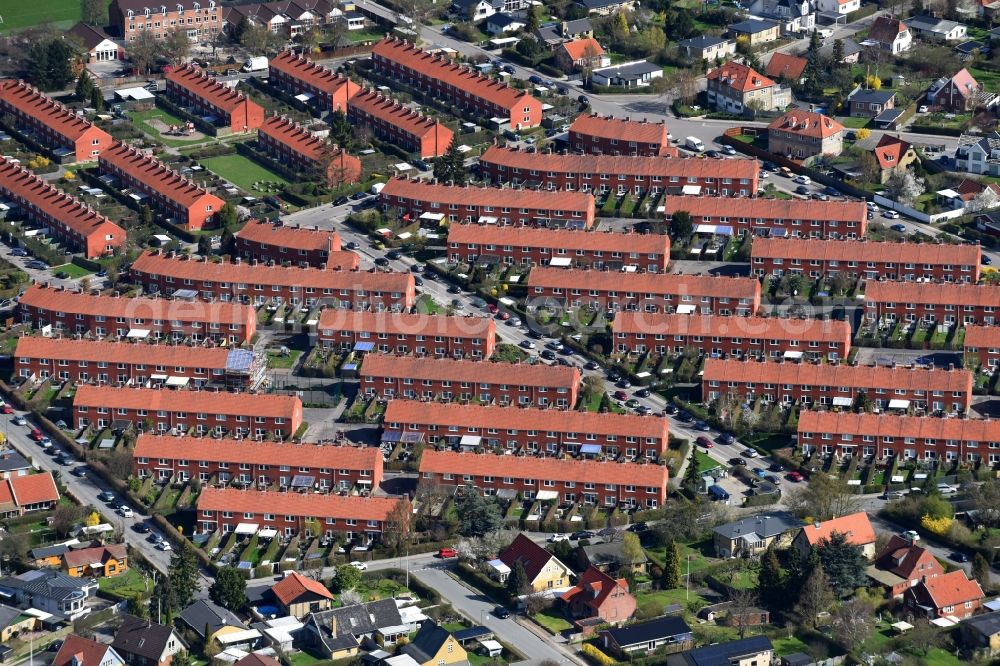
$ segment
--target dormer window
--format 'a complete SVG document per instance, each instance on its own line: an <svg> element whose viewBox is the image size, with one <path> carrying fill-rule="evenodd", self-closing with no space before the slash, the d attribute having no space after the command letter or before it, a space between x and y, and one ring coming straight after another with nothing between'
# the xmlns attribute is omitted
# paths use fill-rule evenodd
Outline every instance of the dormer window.
<svg viewBox="0 0 1000 666"><path fill-rule="evenodd" d="M150 15L150 9L148 8L144 8L144 13L146 17L149 17Z"/></svg>
<svg viewBox="0 0 1000 666"><path fill-rule="evenodd" d="M193 9L196 11L200 10L200 4L196 2L197 3L193 3Z"/></svg>
<svg viewBox="0 0 1000 666"><path fill-rule="evenodd" d="M167 13L167 9L166 6L161 6L160 9L161 14L165 15Z"/></svg>
<svg viewBox="0 0 1000 666"><path fill-rule="evenodd" d="M130 18L134 18L134 11L130 9L128 10L127 11L127 16Z"/></svg>

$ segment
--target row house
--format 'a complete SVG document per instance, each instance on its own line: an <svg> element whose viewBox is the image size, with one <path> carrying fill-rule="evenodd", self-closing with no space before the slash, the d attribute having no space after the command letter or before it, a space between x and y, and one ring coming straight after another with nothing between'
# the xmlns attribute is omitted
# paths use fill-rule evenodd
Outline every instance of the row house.
<svg viewBox="0 0 1000 666"><path fill-rule="evenodd" d="M424 115L401 103L372 89L364 89L351 98L347 111L348 118L353 126L366 129L379 139L396 146L407 152L416 154L425 159L435 158L444 155L454 139L454 132L437 119Z"/></svg>
<svg viewBox="0 0 1000 666"><path fill-rule="evenodd" d="M883 409L965 413L971 405L973 374L967 370L905 367L841 365L709 358L705 361L702 382L703 397L708 404L723 396L733 394L747 400L761 399L770 403L831 406L849 409L863 393L875 408Z"/></svg>
<svg viewBox="0 0 1000 666"><path fill-rule="evenodd" d="M379 195L383 209L396 208L415 219L425 213L442 215L451 222L475 222L480 224L557 226L562 227L588 228L592 226L595 213L595 199L590 193L524 190L505 188L446 185L413 179L393 178L386 183Z"/></svg>
<svg viewBox="0 0 1000 666"><path fill-rule="evenodd" d="M34 284L21 295L18 303L22 323L33 324L39 331L49 328L55 333L156 340L165 339L179 341L189 339L197 342L209 340L236 345L249 344L256 333L257 318L254 308L238 303L184 299L169 299L114 295L100 295Z"/></svg>
<svg viewBox="0 0 1000 666"><path fill-rule="evenodd" d="M383 457L379 448L310 443L287 443L186 436L170 436L141 433L137 438L132 456L132 473L139 478L152 477L158 481L176 479L182 482L197 479L205 486L215 477L220 484L238 483L247 486L257 486L263 489L274 486L284 489L307 489L347 491L357 488L371 491L379 487L383 477Z"/></svg>
<svg viewBox="0 0 1000 666"><path fill-rule="evenodd" d="M619 462L536 457L526 456L465 453L428 449L422 452L419 469L421 482L429 485L458 486L472 485L488 495L520 495L528 500L554 500L557 504L579 502L591 506L656 508L665 505L669 472L665 466L651 463Z"/></svg>
<svg viewBox="0 0 1000 666"><path fill-rule="evenodd" d="M184 177L152 156L122 143L117 143L99 156L99 167L102 174L112 176L118 180L122 189L132 189L146 198L141 203L149 203L152 208L160 210L165 216L191 231L199 230L214 223L216 216L225 204L223 200L189 179Z"/></svg>
<svg viewBox="0 0 1000 666"><path fill-rule="evenodd" d="M109 8L109 23L117 34L126 42L134 42L142 32L147 32L159 40L176 30L183 30L192 42L208 41L223 29L221 7L213 0L162 0L158 3L154 0L113 0Z"/></svg>
<svg viewBox="0 0 1000 666"><path fill-rule="evenodd" d="M575 408L581 375L578 367L519 364L440 358L370 354L365 357L360 372L360 391L369 396L390 399L397 398L492 403L504 405Z"/></svg>
<svg viewBox="0 0 1000 666"><path fill-rule="evenodd" d="M474 264L481 261L523 266L572 266L582 268L620 270L624 268L651 273L666 272L670 259L670 239L666 234L639 234L628 232L586 232L577 230L473 224L451 225L448 231L448 259L454 263L463 262Z"/></svg>
<svg viewBox="0 0 1000 666"><path fill-rule="evenodd" d="M155 252L146 252L136 259L131 266L131 278L149 292L169 295L178 290L194 290L204 299L232 300L259 305L270 303L312 307L323 304L339 308L385 310L405 310L413 306L415 301L415 282L411 273L361 272L355 268L359 256L349 250L336 253L347 266L338 261L336 269L324 269L245 263L238 259L233 263L207 261L205 257L194 259Z"/></svg>
<svg viewBox="0 0 1000 666"><path fill-rule="evenodd" d="M54 151L57 156L67 155L74 162L93 162L101 152L111 146L114 141L109 134L75 112L41 93L33 86L20 80L2 80L0 84L0 115L10 116L18 129L32 136L42 145Z"/></svg>
<svg viewBox="0 0 1000 666"><path fill-rule="evenodd" d="M475 316L456 316L401 312L373 312L327 309L321 312L317 328L318 345L329 348L401 355L407 354L480 360L490 358L495 350L496 340L496 324L492 318Z"/></svg>
<svg viewBox="0 0 1000 666"><path fill-rule="evenodd" d="M474 68L454 62L446 56L426 52L404 39L387 37L372 47L372 62L375 73L429 95L455 108L485 119L497 118L509 123L511 129L518 130L539 126L542 118L542 103L526 92L512 87L503 82L483 75Z"/></svg>
<svg viewBox="0 0 1000 666"><path fill-rule="evenodd" d="M965 361L968 367L981 367L984 371L991 372L1000 367L1000 326L969 325L965 328L964 349Z"/></svg>
<svg viewBox="0 0 1000 666"><path fill-rule="evenodd" d="M625 312L617 315L612 325L613 349L618 354L652 354L659 356L683 353L688 348L698 349L711 357L734 356L762 356L772 358L842 360L850 354L852 333L850 323L845 321L798 318L763 317L734 317L636 312Z"/></svg>
<svg viewBox="0 0 1000 666"><path fill-rule="evenodd" d="M202 386L221 385L248 390L254 389L265 380L266 357L249 349L121 342L102 340L26 336L20 338L13 356L16 375L20 377L53 378L62 381L144 385L148 383Z"/></svg>
<svg viewBox="0 0 1000 666"><path fill-rule="evenodd" d="M256 2L225 7L224 24L225 30L232 35L244 18L253 27L262 28L271 33L292 39L304 34L314 27L320 28L345 19L345 13L340 4L332 0L277 0L268 2ZM345 7L354 3L343 3Z"/></svg>
<svg viewBox="0 0 1000 666"><path fill-rule="evenodd" d="M980 249L979 245L872 241L863 239L852 240L797 239L789 238L760 238L753 241L751 252L753 274L762 277L768 275L805 274L814 279L841 274L868 280L908 280L958 282L977 282L980 274Z"/></svg>
<svg viewBox="0 0 1000 666"><path fill-rule="evenodd" d="M628 118L619 118L592 113L579 115L569 127L568 144L571 149L587 153L617 155L678 157L678 151L670 143L670 136L665 122L634 121Z"/></svg>
<svg viewBox="0 0 1000 666"><path fill-rule="evenodd" d="M875 281L866 284L864 298L864 311L867 321L914 322L934 323L963 326L976 323L993 325L997 323L996 312L1000 305L1000 285L959 283L935 283L907 281Z"/></svg>
<svg viewBox="0 0 1000 666"><path fill-rule="evenodd" d="M480 167L484 176L493 183L600 193L612 192L622 195L629 193L637 195L692 191L707 195L750 197L757 193L760 167L756 160L742 159L713 160L634 156L556 154L489 146L480 158Z"/></svg>
<svg viewBox="0 0 1000 666"><path fill-rule="evenodd" d="M218 125L229 129L234 133L247 133L258 129L264 122L265 116L263 107L232 88L222 84L199 67L190 64L172 70L166 74L166 94L178 105L184 107L193 107L197 116L214 116Z"/></svg>
<svg viewBox="0 0 1000 666"><path fill-rule="evenodd" d="M107 255L124 246L126 241L125 230L71 195L65 193L37 176L29 170L4 158L0 158L0 195L17 205L26 220L30 220L46 229L50 237L89 258L95 258Z"/></svg>
<svg viewBox="0 0 1000 666"><path fill-rule="evenodd" d="M549 454L561 453L656 459L665 454L668 447L668 425L666 419L652 416L506 406L493 406L394 399L389 401L383 421L384 433L400 433L409 437L418 436L433 444L441 443L455 448L518 451Z"/></svg>
<svg viewBox="0 0 1000 666"><path fill-rule="evenodd" d="M345 150L316 136L307 130L281 116L271 116L259 127L257 144L262 151L276 161L308 175L315 173L321 174L328 187L335 188L345 184L358 182L361 178L362 166L359 158L351 155Z"/></svg>
<svg viewBox="0 0 1000 666"><path fill-rule="evenodd" d="M753 278L682 274L674 274L603 271L535 266L530 272L527 283L529 301L553 300L568 308L586 307L591 309L630 310L686 314L755 315L760 308L761 290L759 281Z"/></svg>
<svg viewBox="0 0 1000 666"><path fill-rule="evenodd" d="M793 199L748 198L735 201L729 198L667 195L660 201L669 220L678 211L688 212L694 224L728 227L735 236L753 235L755 247L760 237L861 238L867 231L867 209L863 201L824 201Z"/></svg>
<svg viewBox="0 0 1000 666"><path fill-rule="evenodd" d="M1000 462L1000 420L862 413L803 410L799 413L798 430L798 442L804 453L834 454L842 457L859 456L883 460L894 457L904 460L988 462L992 465Z"/></svg>
<svg viewBox="0 0 1000 666"><path fill-rule="evenodd" d="M220 531L224 534L235 531L240 524L251 523L262 529L272 529L287 537L302 534L310 535L311 529L318 525L322 535L329 537L340 535L348 542L370 544L377 541L401 503L407 507L403 515L410 514L409 502L404 498L378 497L315 493L245 490L230 488L204 488L197 499L197 526L205 533Z"/></svg>
<svg viewBox="0 0 1000 666"><path fill-rule="evenodd" d="M161 433L234 434L240 437L291 439L302 424L302 403L298 397L286 395L121 387L84 384L79 386L73 399L74 421L80 429L93 425L99 430L111 426L113 422L129 422L139 430Z"/></svg>
<svg viewBox="0 0 1000 666"><path fill-rule="evenodd" d="M287 226L266 220L250 219L247 224L234 235L236 254L245 260L256 260L261 263L291 264L304 267L325 268L334 268L334 264L338 261L341 250L341 239L337 231L321 230L317 227L312 229L295 226Z"/></svg>
<svg viewBox="0 0 1000 666"><path fill-rule="evenodd" d="M332 113L338 111L346 112L348 108L348 101L361 90L360 86L352 81L346 75L336 73L328 67L318 65L303 55L286 50L269 60L268 83L294 96L308 96L310 102L323 111Z"/></svg>

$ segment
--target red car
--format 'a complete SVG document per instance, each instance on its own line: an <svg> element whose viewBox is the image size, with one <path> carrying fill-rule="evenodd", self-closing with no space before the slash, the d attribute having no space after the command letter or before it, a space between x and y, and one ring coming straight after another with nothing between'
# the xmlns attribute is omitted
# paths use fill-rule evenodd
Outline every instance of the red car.
<svg viewBox="0 0 1000 666"><path fill-rule="evenodd" d="M4 404L0 409L0 413L5 414L12 414L14 413L14 409L8 404Z"/></svg>
<svg viewBox="0 0 1000 666"><path fill-rule="evenodd" d="M701 436L696 439L696 443L701 446L707 449L710 449L714 447L714 444L707 437Z"/></svg>
<svg viewBox="0 0 1000 666"><path fill-rule="evenodd" d="M628 400L628 396L623 390L619 390L615 391L613 395L615 399L622 401Z"/></svg>
<svg viewBox="0 0 1000 666"><path fill-rule="evenodd" d="M443 548L438 551L438 557L443 558L453 558L458 557L458 553L456 549L452 548Z"/></svg>
<svg viewBox="0 0 1000 666"><path fill-rule="evenodd" d="M44 439L44 434L37 428L33 428L29 436L34 441L38 442Z"/></svg>
<svg viewBox="0 0 1000 666"><path fill-rule="evenodd" d="M509 320L511 317L510 313L506 311L502 311L496 314L496 318L505 321Z"/></svg>
<svg viewBox="0 0 1000 666"><path fill-rule="evenodd" d="M791 481L796 482L800 482L804 480L804 478L802 474L796 471L791 471L785 476Z"/></svg>
<svg viewBox="0 0 1000 666"><path fill-rule="evenodd" d="M496 314L499 310L497 305L491 303L487 305L487 307L488 311L492 314Z"/></svg>

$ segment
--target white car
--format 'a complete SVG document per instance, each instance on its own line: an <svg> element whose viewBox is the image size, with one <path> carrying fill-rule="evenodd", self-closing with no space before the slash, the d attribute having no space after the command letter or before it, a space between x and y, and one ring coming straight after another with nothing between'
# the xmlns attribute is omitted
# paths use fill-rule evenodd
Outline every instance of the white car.
<svg viewBox="0 0 1000 666"><path fill-rule="evenodd" d="M19 415L14 418L14 424L19 426L23 426L27 425L27 421L25 417L20 415Z"/></svg>
<svg viewBox="0 0 1000 666"><path fill-rule="evenodd" d="M169 542L165 540L158 542L155 547L159 550L164 551L170 551L172 550L171 546Z"/></svg>
<svg viewBox="0 0 1000 666"><path fill-rule="evenodd" d="M920 540L920 535L916 531L910 530L903 533L902 536L913 542Z"/></svg>
<svg viewBox="0 0 1000 666"><path fill-rule="evenodd" d="M803 175L799 175L794 178L794 182L800 184L807 185L811 183L811 178L807 176Z"/></svg>
<svg viewBox="0 0 1000 666"><path fill-rule="evenodd" d="M896 219L900 218L900 214L896 211L892 210L888 210L883 213L883 217L890 219Z"/></svg>
<svg viewBox="0 0 1000 666"><path fill-rule="evenodd" d="M135 514L131 508L127 506L123 505L123 506L119 507L118 512L122 517L129 518L133 518Z"/></svg>
<svg viewBox="0 0 1000 666"><path fill-rule="evenodd" d="M360 571L365 571L368 569L368 565L363 562L355 561L350 563L350 565Z"/></svg>
<svg viewBox="0 0 1000 666"><path fill-rule="evenodd" d="M920 105L918 109L918 113L927 113L929 109L927 105Z"/></svg>
<svg viewBox="0 0 1000 666"><path fill-rule="evenodd" d="M550 543L555 543L565 541L569 541L569 536L564 534L554 534L549 537L547 541Z"/></svg>

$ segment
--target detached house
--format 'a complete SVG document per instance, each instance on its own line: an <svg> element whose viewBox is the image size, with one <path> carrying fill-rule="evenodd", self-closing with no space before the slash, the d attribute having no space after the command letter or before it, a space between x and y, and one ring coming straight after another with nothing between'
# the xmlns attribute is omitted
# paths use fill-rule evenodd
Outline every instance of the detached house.
<svg viewBox="0 0 1000 666"><path fill-rule="evenodd" d="M562 43L555 48L555 60L558 67L564 71L570 72L576 69L581 69L606 67L610 65L611 61L599 43L594 38L586 38Z"/></svg>
<svg viewBox="0 0 1000 666"><path fill-rule="evenodd" d="M967 38L967 27L961 23L927 15L918 15L905 20L905 25L913 32L926 39L937 41L960 41Z"/></svg>
<svg viewBox="0 0 1000 666"><path fill-rule="evenodd" d="M962 569L924 579L904 592L904 602L908 610L918 616L933 619L947 617L955 617L962 619L972 617L981 606L985 595L977 581L968 578L966 572Z"/></svg>
<svg viewBox="0 0 1000 666"><path fill-rule="evenodd" d="M583 623L590 624L595 620L605 623L617 625L626 622L636 612L636 599L629 591L628 583L624 578L614 579L592 565L580 577L576 585L562 594L560 598L566 608L568 615L576 621L592 621Z"/></svg>
<svg viewBox="0 0 1000 666"><path fill-rule="evenodd" d="M904 22L889 15L881 15L875 19L869 31L867 42L877 44L879 48L893 54L903 53L911 47L913 38L911 30Z"/></svg>
<svg viewBox="0 0 1000 666"><path fill-rule="evenodd" d="M756 19L751 19L729 25L729 33L736 39L740 37L746 37L749 41L749 46L752 47L769 42L777 40L781 34L781 26L778 22Z"/></svg>
<svg viewBox="0 0 1000 666"><path fill-rule="evenodd" d="M842 16L850 13L859 9L861 5L861 0L816 0L816 7L817 11L826 14L834 14Z"/></svg>
<svg viewBox="0 0 1000 666"><path fill-rule="evenodd" d="M734 55L736 51L736 43L734 39L708 35L703 35L683 40L678 43L678 47L688 58L709 60L724 59Z"/></svg>
<svg viewBox="0 0 1000 666"><path fill-rule="evenodd" d="M849 115L853 117L866 117L875 118L884 112L895 108L896 95L894 91L888 90L876 90L866 89L859 86L850 93L847 100Z"/></svg>
<svg viewBox="0 0 1000 666"><path fill-rule="evenodd" d="M740 114L746 110L763 111L771 111L783 108L791 103L791 91L746 65L731 61L707 73L707 95L709 104L721 111Z"/></svg>
<svg viewBox="0 0 1000 666"><path fill-rule="evenodd" d="M71 549L62 555L62 567L67 574L73 577L113 577L128 572L128 558L126 544L111 544L76 550Z"/></svg>
<svg viewBox="0 0 1000 666"><path fill-rule="evenodd" d="M1000 133L995 131L987 136L971 135L963 135L959 137L958 145L955 155L955 162L956 170L977 174L995 176L1000 176Z"/></svg>
<svg viewBox="0 0 1000 666"><path fill-rule="evenodd" d="M765 74L772 79L789 81L793 82L802 80L804 71L809 61L805 57L797 56L779 52L774 52L771 57L765 69Z"/></svg>
<svg viewBox="0 0 1000 666"><path fill-rule="evenodd" d="M499 554L499 560L512 570L518 562L525 570L528 582L533 592L540 592L568 587L570 581L569 577L571 572L570 568L545 549L523 534L519 534L509 546Z"/></svg>
<svg viewBox="0 0 1000 666"><path fill-rule="evenodd" d="M169 666L174 655L187 650L187 646L173 627L163 625L131 615L124 615L122 623L115 635L112 646L124 659L129 666Z"/></svg>
<svg viewBox="0 0 1000 666"><path fill-rule="evenodd" d="M664 616L647 621L616 628L602 630L600 634L603 649L616 654L623 660L628 660L634 655L640 655L651 652L665 645L668 652L688 649L694 646L694 638L691 629L682 618L674 616Z"/></svg>
<svg viewBox="0 0 1000 666"><path fill-rule="evenodd" d="M875 534L866 512L858 512L844 516L802 527L793 542L803 558L807 557L812 547L820 547L836 533L845 535L849 544L859 546L867 559L872 560L875 555Z"/></svg>
<svg viewBox="0 0 1000 666"><path fill-rule="evenodd" d="M796 531L802 527L802 521L787 514L779 513L773 515L761 515L718 526L713 531L713 539L716 556L720 558L732 558L758 555L764 552L773 544L778 548L785 548L789 546Z"/></svg>
<svg viewBox="0 0 1000 666"><path fill-rule="evenodd" d="M884 183L895 173L905 172L908 167L919 159L917 154L912 145L908 142L888 134L883 134L873 152L881 173L879 182Z"/></svg>
<svg viewBox="0 0 1000 666"><path fill-rule="evenodd" d="M876 584L887 590L893 598L902 598L905 592L922 581L943 574L944 570L936 558L927 550L916 543L898 535L893 535L887 545L876 558L875 563L866 569L868 576Z"/></svg>
<svg viewBox="0 0 1000 666"><path fill-rule="evenodd" d="M814 30L816 26L816 10L812 0L755 0L749 7L751 13L778 23L783 34L792 34L797 36L801 32Z"/></svg>
<svg viewBox="0 0 1000 666"><path fill-rule="evenodd" d="M402 666L417 664L421 666L447 666L468 664L468 654L451 633L433 621L428 619L422 623L418 632L411 642L402 647L401 654L410 658L409 662L402 662Z"/></svg>
<svg viewBox="0 0 1000 666"><path fill-rule="evenodd" d="M270 589L282 612L298 618L302 618L312 613L329 609L332 605L334 598L330 591L319 581L308 578L296 572L292 572Z"/></svg>
<svg viewBox="0 0 1000 666"><path fill-rule="evenodd" d="M927 90L926 101L928 105L942 110L959 113L972 110L977 104L981 97L982 87L970 73L964 68L951 77L941 77Z"/></svg>
<svg viewBox="0 0 1000 666"><path fill-rule="evenodd" d="M833 118L817 113L800 110L792 110L775 119L768 127L768 151L794 159L802 160L821 155L837 156L842 152L843 144L844 126Z"/></svg>
<svg viewBox="0 0 1000 666"><path fill-rule="evenodd" d="M93 640L70 634L64 640L52 662L52 666L125 666L125 662L119 654L111 647Z"/></svg>

